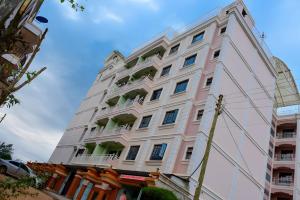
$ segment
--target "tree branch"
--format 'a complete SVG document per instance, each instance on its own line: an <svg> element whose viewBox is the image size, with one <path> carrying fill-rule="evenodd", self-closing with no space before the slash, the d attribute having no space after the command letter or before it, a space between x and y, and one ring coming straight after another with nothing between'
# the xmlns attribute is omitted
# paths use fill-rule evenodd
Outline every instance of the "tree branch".
<svg viewBox="0 0 300 200"><path fill-rule="evenodd" d="M45 70L46 70L46 67L44 67L41 69L36 73L29 79L28 79L19 85L11 89L11 92L14 92L20 89L26 85L27 84L28 84L33 80L40 74Z"/></svg>

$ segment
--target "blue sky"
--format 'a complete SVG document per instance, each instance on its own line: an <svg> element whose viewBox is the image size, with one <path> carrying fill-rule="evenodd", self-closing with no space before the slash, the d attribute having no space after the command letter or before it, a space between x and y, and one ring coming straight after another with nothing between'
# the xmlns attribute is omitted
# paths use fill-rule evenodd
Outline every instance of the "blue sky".
<svg viewBox="0 0 300 200"><path fill-rule="evenodd" d="M39 78L21 91L17 93L17 97L21 100L21 104L9 109L2 109L0 112L9 114L1 125L0 140L9 143L13 143L15 148L14 159L47 161L80 103L101 67L104 59L114 48L120 51L127 57L131 51L156 35L170 28L181 29L195 22L200 18L215 8L229 4L231 0L187 0L183 1L177 0L87 0L82 2L86 8L84 12L75 12L66 4L60 4L58 0L46 0L40 11L40 15L47 17L50 22L46 25L39 25L44 28L48 27L49 31L39 53L34 62L31 69L36 69L44 66L48 68ZM300 76L299 64L300 28L299 24L300 14L299 10L300 0L244 0L256 22L258 29L266 33L266 41L273 53L285 61L293 72L296 79Z"/></svg>

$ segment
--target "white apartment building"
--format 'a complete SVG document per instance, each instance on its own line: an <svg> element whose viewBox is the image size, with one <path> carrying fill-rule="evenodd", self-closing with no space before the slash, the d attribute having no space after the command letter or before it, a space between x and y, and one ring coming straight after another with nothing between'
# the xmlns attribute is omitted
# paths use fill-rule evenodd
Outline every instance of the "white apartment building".
<svg viewBox="0 0 300 200"><path fill-rule="evenodd" d="M269 154L270 132L274 106L281 106L278 102L278 89L276 83L278 75L275 60L265 47L260 37L255 34L255 25L250 13L242 1L238 0L183 32L171 38L163 35L149 42L126 57L116 50L106 59L104 65L63 135L49 161L51 163L64 164L67 168L78 167L96 167L102 169L111 167L119 173L122 187L126 188L122 181L125 175L139 176L143 173L153 172L159 169L160 174L172 183L168 186L182 199L190 199L194 194L199 174L199 166L204 153L215 110L215 103L221 93L224 97L222 103L223 109L218 119L204 181L201 199L209 199L252 200L269 198L269 194L264 191L271 185L266 182L267 164L271 162ZM67 196L86 200L97 183L90 183L86 188L78 185L77 192ZM68 183L57 186L63 196L68 189ZM136 198L135 194L129 192L132 198Z"/></svg>

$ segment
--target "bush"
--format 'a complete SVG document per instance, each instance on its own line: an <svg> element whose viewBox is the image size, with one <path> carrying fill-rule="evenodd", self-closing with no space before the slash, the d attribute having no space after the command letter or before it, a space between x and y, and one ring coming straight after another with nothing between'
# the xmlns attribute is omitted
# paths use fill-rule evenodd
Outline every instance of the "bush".
<svg viewBox="0 0 300 200"><path fill-rule="evenodd" d="M145 187L142 189L142 193L141 200L178 200L177 198L172 191L166 189L155 187Z"/></svg>

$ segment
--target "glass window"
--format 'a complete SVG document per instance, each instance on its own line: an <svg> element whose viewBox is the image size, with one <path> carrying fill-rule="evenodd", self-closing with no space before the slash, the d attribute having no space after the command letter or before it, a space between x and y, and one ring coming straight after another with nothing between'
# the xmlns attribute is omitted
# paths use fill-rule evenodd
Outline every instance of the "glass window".
<svg viewBox="0 0 300 200"><path fill-rule="evenodd" d="M178 44L174 46L170 49L169 55L176 53L178 51L180 44Z"/></svg>
<svg viewBox="0 0 300 200"><path fill-rule="evenodd" d="M139 150L140 146L138 145L134 146L131 146L127 155L126 160L135 160Z"/></svg>
<svg viewBox="0 0 300 200"><path fill-rule="evenodd" d="M92 127L90 133L92 134L96 131L96 127Z"/></svg>
<svg viewBox="0 0 300 200"><path fill-rule="evenodd" d="M189 80L183 80L185 81L178 82L176 85L176 87L174 93L175 95L177 93L186 91L187 85Z"/></svg>
<svg viewBox="0 0 300 200"><path fill-rule="evenodd" d="M150 157L150 160L162 160L166 149L167 148L167 144L163 143L164 144L158 144L154 145L152 153Z"/></svg>
<svg viewBox="0 0 300 200"><path fill-rule="evenodd" d="M150 116L144 116L141 121L139 128L144 128L148 127L152 117L152 115L148 115Z"/></svg>
<svg viewBox="0 0 300 200"><path fill-rule="evenodd" d="M156 100L159 99L162 91L162 88L154 91L153 91L152 95L150 99L150 101Z"/></svg>
<svg viewBox="0 0 300 200"><path fill-rule="evenodd" d="M220 54L220 50L218 50L214 52L213 58L218 58Z"/></svg>
<svg viewBox="0 0 300 200"><path fill-rule="evenodd" d="M206 86L210 86L212 84L213 78L211 77L212 78L208 78L206 82Z"/></svg>
<svg viewBox="0 0 300 200"><path fill-rule="evenodd" d="M171 65L167 66L162 69L161 76L165 76L169 74L171 67Z"/></svg>
<svg viewBox="0 0 300 200"><path fill-rule="evenodd" d="M204 112L204 110L198 110L196 120L201 120Z"/></svg>
<svg viewBox="0 0 300 200"><path fill-rule="evenodd" d="M29 170L24 164L20 163L20 167L28 173L30 173Z"/></svg>
<svg viewBox="0 0 300 200"><path fill-rule="evenodd" d="M226 27L222 27L220 31L220 33L221 35L225 33L226 32L226 28L228 27L224 26Z"/></svg>
<svg viewBox="0 0 300 200"><path fill-rule="evenodd" d="M192 44L202 40L204 36L204 32L202 32L198 34L194 36L193 35Z"/></svg>
<svg viewBox="0 0 300 200"><path fill-rule="evenodd" d="M170 111L166 112L165 117L163 121L163 125L168 124L170 124L175 123L178 112L178 109L177 109Z"/></svg>
<svg viewBox="0 0 300 200"><path fill-rule="evenodd" d="M191 56L186 58L184 63L183 67L186 67L191 65L195 63L196 58L197 54L195 54Z"/></svg>
<svg viewBox="0 0 300 200"><path fill-rule="evenodd" d="M191 156L192 156L193 148L194 147L188 147L186 152L185 159L186 160L190 160Z"/></svg>
<svg viewBox="0 0 300 200"><path fill-rule="evenodd" d="M266 173L266 179L269 183L271 178L270 174Z"/></svg>
<svg viewBox="0 0 300 200"><path fill-rule="evenodd" d="M21 164L15 161L9 161L9 162L17 167L21 166L19 165Z"/></svg>

